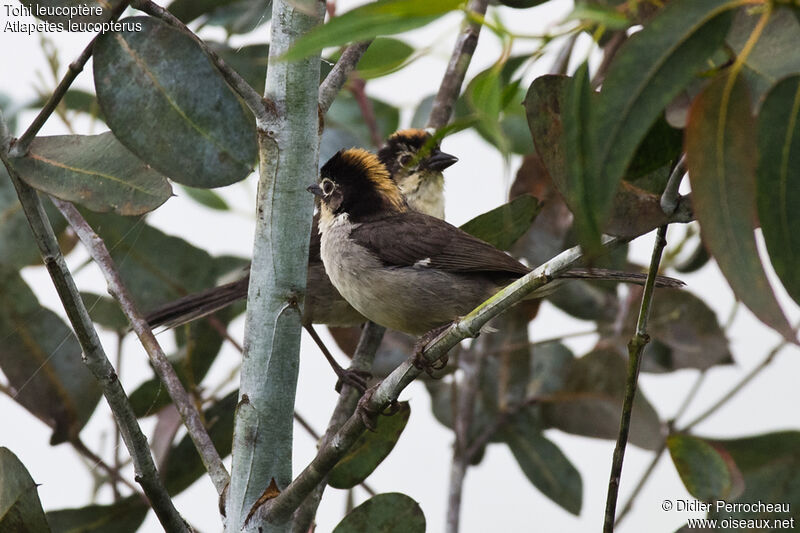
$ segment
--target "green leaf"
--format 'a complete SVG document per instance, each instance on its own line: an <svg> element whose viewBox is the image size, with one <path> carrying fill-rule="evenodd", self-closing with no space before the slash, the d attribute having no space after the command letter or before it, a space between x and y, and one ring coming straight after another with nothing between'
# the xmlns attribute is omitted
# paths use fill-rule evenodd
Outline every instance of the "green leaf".
<svg viewBox="0 0 800 533"><path fill-rule="evenodd" d="M472 219L461 226L462 230L491 244L500 250L508 250L530 227L541 209L541 204L532 195L524 194L516 198L510 202L478 216Z"/></svg>
<svg viewBox="0 0 800 533"><path fill-rule="evenodd" d="M165 487L171 495L178 494L187 488L195 481L206 473L205 468L190 437L186 434L179 442L171 447L164 460L164 465L160 470ZM231 453L234 416L238 398L238 389L217 401L202 413L206 428L216 449L223 458Z"/></svg>
<svg viewBox="0 0 800 533"><path fill-rule="evenodd" d="M550 394L556 392L564 387L570 368L575 358L573 353L562 342L547 342L549 343L533 346L531 361L531 374L528 386L528 395L536 397Z"/></svg>
<svg viewBox="0 0 800 533"><path fill-rule="evenodd" d="M418 504L410 497L401 493L384 493L376 495L355 508L336 526L333 533L362 533L367 531L385 533L424 533L426 525L424 514Z"/></svg>
<svg viewBox="0 0 800 533"><path fill-rule="evenodd" d="M770 88L783 78L800 72L800 56L795 53L800 47L800 24L789 8L780 8L773 11L758 40L748 54L741 73L747 81L751 94L751 100L754 109ZM731 29L726 38L727 43L735 54L740 54L761 16L761 11L753 12L745 6L737 11Z"/></svg>
<svg viewBox="0 0 800 533"><path fill-rule="evenodd" d="M628 28L632 23L624 14L611 7L583 2L577 2L571 13L567 16L566 20L575 20L593 23L604 26L608 29L613 30L622 30Z"/></svg>
<svg viewBox="0 0 800 533"><path fill-rule="evenodd" d="M228 5L237 3L240 0L174 0L169 5L167 10L183 22L187 24L204 15L208 15L216 9Z"/></svg>
<svg viewBox="0 0 800 533"><path fill-rule="evenodd" d="M574 217L573 224L580 242L590 254L594 254L600 247L600 229L603 221L604 199L612 185L593 178L592 166L594 157L589 137L593 92L590 87L588 68L588 64L584 63L576 72L573 82L566 85L563 110L564 131L563 136L565 159L565 183L555 181Z"/></svg>
<svg viewBox="0 0 800 533"><path fill-rule="evenodd" d="M180 186L181 190L185 192L192 199L202 205L215 210L225 211L230 210L230 208L226 201L217 193L209 189L204 189L185 186Z"/></svg>
<svg viewBox="0 0 800 533"><path fill-rule="evenodd" d="M408 402L401 402L399 406L399 411L391 416L382 416L378 419L376 431L363 434L330 472L328 476L328 484L332 487L342 489L351 488L361 483L374 471L393 449L401 435L410 417L410 408Z"/></svg>
<svg viewBox="0 0 800 533"><path fill-rule="evenodd" d="M691 108L686 135L687 164L691 181L693 205L704 242L736 295L758 318L790 340L794 340L794 334L776 299L759 258L754 232L754 222L756 218L756 179L757 149L754 137L756 122L750 111L749 98L746 84L741 78L731 79L726 74L717 78L695 99Z"/></svg>
<svg viewBox="0 0 800 533"><path fill-rule="evenodd" d="M0 269L0 338L0 366L10 385L16 392L14 400L54 429L50 444L57 444L77 436L92 414L101 396L101 388L82 360L82 350L71 329L54 312L40 306L34 294L17 273Z"/></svg>
<svg viewBox="0 0 800 533"><path fill-rule="evenodd" d="M196 187L218 187L240 181L251 173L257 155L256 136L252 118L197 44L187 35L151 17L132 17L123 21L142 26L140 31L107 32L99 36L94 46L94 76L97 95L109 126L120 141L135 154L174 181Z"/></svg>
<svg viewBox="0 0 800 533"><path fill-rule="evenodd" d="M167 180L124 147L110 131L99 135L86 136L71 135L34 138L26 156L12 159L11 163L22 179L32 187L67 201L79 203L94 211L103 212L111 211L125 215L139 215L152 210L164 203L173 193Z"/></svg>
<svg viewBox="0 0 800 533"><path fill-rule="evenodd" d="M648 325L648 334L669 350L658 361L654 355L658 344L650 344L645 347L642 371L653 372L671 371L686 368L693 368L704 370L718 364L729 364L733 362L727 339L717 320L716 314L700 299L687 291L666 289L660 289L653 298ZM635 313L630 313L622 336L623 340L629 339L635 330L637 317Z"/></svg>
<svg viewBox="0 0 800 533"><path fill-rule="evenodd" d="M104 120L99 104L95 95L92 93L78 89L69 89L65 94L59 105L71 111L81 112L100 119ZM30 105L29 108L40 108L44 106L48 97L42 96Z"/></svg>
<svg viewBox="0 0 800 533"><path fill-rule="evenodd" d="M364 79L371 79L387 75L398 70L413 53L415 48L402 41L394 38L377 37L369 46L357 65L358 74Z"/></svg>
<svg viewBox="0 0 800 533"><path fill-rule="evenodd" d="M527 478L546 496L563 508L575 515L579 515L582 505L582 482L580 474L574 466L555 444L544 436L540 429L525 423L513 423L502 432L504 439Z"/></svg>
<svg viewBox="0 0 800 533"><path fill-rule="evenodd" d="M37 491L37 485L33 480L25 467L15 454L5 447L0 447L0 530L11 532L21 532L42 533L50 531Z"/></svg>
<svg viewBox="0 0 800 533"><path fill-rule="evenodd" d="M177 237L170 236L148 225L141 218L85 212L84 216L93 228L107 244L123 281L137 304L137 308L146 313L162 304L188 294L213 286L217 280L215 261L208 253Z"/></svg>
<svg viewBox="0 0 800 533"><path fill-rule="evenodd" d="M144 521L149 509L148 505L136 494L107 505L90 505L80 508L55 510L47 512L47 518L52 528L52 533L105 533L113 531L115 533L135 533Z"/></svg>
<svg viewBox="0 0 800 533"><path fill-rule="evenodd" d="M228 65L238 72L247 83L259 94L263 94L265 85L269 50L269 45L265 44L257 44L246 46L233 48L223 43L207 42L210 48L216 52L225 62Z"/></svg>
<svg viewBox="0 0 800 533"><path fill-rule="evenodd" d="M625 359L615 351L607 349L599 349L574 360L568 373L562 389L540 398L540 403L545 421L548 425L569 433L612 440L617 438L624 394L626 367ZM662 444L662 427L656 412L639 390L634 401L629 442L642 448L654 450Z"/></svg>
<svg viewBox="0 0 800 533"><path fill-rule="evenodd" d="M777 510L755 509L751 512L729 508L710 513L711 518L733 518L741 520L768 519L775 521L782 520L786 530L791 528L789 522L791 518L800 519L800 486L797 481L800 477L800 431L784 431L737 439L710 441L713 446L730 456L743 477L744 491L737 497L732 498L733 502L749 503L764 502L779 504L786 507L789 511Z"/></svg>
<svg viewBox="0 0 800 533"><path fill-rule="evenodd" d="M227 34L247 34L271 20L272 11L271 6L271 0L238 0L238 1L219 7L211 12L206 20L206 24L214 26L220 26L224 28Z"/></svg>
<svg viewBox="0 0 800 533"><path fill-rule="evenodd" d="M643 29L630 37L616 55L603 82L602 90L592 108L590 128L594 157L591 161L590 175L593 221L598 229L608 214L618 185L642 140L666 107L703 67L705 61L723 41L731 20L729 10L738 4L732 0L677 0L667 4ZM569 131L571 120L565 115L565 130Z"/></svg>
<svg viewBox="0 0 800 533"><path fill-rule="evenodd" d="M796 230L800 224L800 76L796 75L783 80L771 89L761 107L758 119L758 154L757 177L758 216L772 264L787 291L796 302L800 302L800 271L797 267L800 260L800 233Z"/></svg>
<svg viewBox="0 0 800 533"><path fill-rule="evenodd" d="M0 264L16 269L30 265L41 264L41 255L32 234L26 217L18 200L16 192L4 166L0 164ZM66 227L66 223L58 210L47 200L43 199L43 206L57 236L62 234Z"/></svg>
<svg viewBox="0 0 800 533"><path fill-rule="evenodd" d="M421 27L450 11L457 9L464 0L378 0L337 16L325 24L316 28L299 39L283 58L290 61L301 59L321 50L326 47L342 45L347 43L367 40L380 35L390 35Z"/></svg>
<svg viewBox="0 0 800 533"><path fill-rule="evenodd" d="M671 127L662 115L655 122L639 145L625 173L625 179L631 181L644 177L657 170L676 161L681 155L683 138L682 131Z"/></svg>
<svg viewBox="0 0 800 533"><path fill-rule="evenodd" d="M677 471L690 494L700 500L707 502L718 500L727 500L733 488L734 475L731 471L731 467L735 468L731 460L727 461L713 445L702 439L688 435L674 434L667 437L667 446Z"/></svg>
<svg viewBox="0 0 800 533"><path fill-rule="evenodd" d="M503 89L500 74L497 68L492 67L476 75L470 82L465 90L466 100L472 115L477 118L477 125L482 134L486 138L494 145L501 149L504 153L508 151L507 143L499 124L500 114L503 107Z"/></svg>
<svg viewBox="0 0 800 533"><path fill-rule="evenodd" d="M82 291L80 294L85 305L93 322L118 333L124 333L128 330L130 326L118 303L110 297Z"/></svg>
<svg viewBox="0 0 800 533"><path fill-rule="evenodd" d="M22 4L32 9L34 16L43 20L61 25L62 30L84 32L88 30L81 28L71 28L69 23L99 23L109 20L111 11L122 3L122 0L42 0L38 1L24 0L20 0ZM62 7L68 7L75 8L81 6L85 6L89 8L87 15L86 10L74 16L66 15L47 15L47 8ZM101 10L101 15L96 14L99 7ZM41 12L36 9L41 8Z"/></svg>
<svg viewBox="0 0 800 533"><path fill-rule="evenodd" d="M359 144L346 146L349 147L358 146L368 148L373 147L369 130L364 121L361 110L355 98L348 93L342 93L334 101L326 115L326 128L336 128L345 131L358 140ZM384 139L397 130L399 123L399 111L396 107L377 99L369 98L376 121L380 137ZM320 155L320 165L325 160Z"/></svg>

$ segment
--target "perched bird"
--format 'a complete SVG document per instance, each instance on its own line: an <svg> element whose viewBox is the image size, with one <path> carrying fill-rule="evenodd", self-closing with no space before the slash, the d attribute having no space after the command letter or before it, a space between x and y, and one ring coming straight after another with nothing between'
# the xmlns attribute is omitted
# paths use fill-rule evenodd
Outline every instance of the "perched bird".
<svg viewBox="0 0 800 533"><path fill-rule="evenodd" d="M528 273L530 269L505 253L442 220L412 210L384 164L374 155L358 148L338 152L321 168L321 180L307 189L320 199L319 229L321 236L321 257L332 284L355 309L369 319L388 328L419 336L447 325L469 312L510 282ZM561 276L644 283L646 275L581 269L567 272ZM682 282L660 276L659 286L681 286Z"/></svg>
<svg viewBox="0 0 800 533"><path fill-rule="evenodd" d="M419 129L408 129L395 132L377 154L382 163L392 169L391 177L406 197L409 207L440 218L444 218L443 171L457 161L456 157L441 151L429 132ZM312 223L306 293L302 321L341 379L345 371L334 360L310 325L315 324L325 324L330 326L347 327L361 324L367 320L341 296L328 279L320 255L320 235L318 229L318 215L314 216ZM152 328L161 327L172 328L211 314L247 297L250 273L232 282L189 295L168 303L152 311L145 317Z"/></svg>

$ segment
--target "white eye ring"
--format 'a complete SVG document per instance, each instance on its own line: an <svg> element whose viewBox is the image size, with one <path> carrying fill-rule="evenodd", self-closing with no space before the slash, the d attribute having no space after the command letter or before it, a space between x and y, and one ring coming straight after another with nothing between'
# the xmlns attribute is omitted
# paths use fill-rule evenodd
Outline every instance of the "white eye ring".
<svg viewBox="0 0 800 533"><path fill-rule="evenodd" d="M334 186L333 182L327 179L324 179L321 184L322 191L325 196L330 195L333 191L334 190Z"/></svg>

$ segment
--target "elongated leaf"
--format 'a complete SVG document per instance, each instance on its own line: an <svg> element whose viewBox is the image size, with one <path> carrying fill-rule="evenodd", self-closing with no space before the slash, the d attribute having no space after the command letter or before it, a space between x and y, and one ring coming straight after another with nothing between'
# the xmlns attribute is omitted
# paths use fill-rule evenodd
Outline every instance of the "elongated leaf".
<svg viewBox="0 0 800 533"><path fill-rule="evenodd" d="M52 528L52 533L104 533L112 531L116 533L135 533L144 521L149 509L146 503L137 495L133 495L108 505L90 505L80 508L54 510L47 513L47 518Z"/></svg>
<svg viewBox="0 0 800 533"><path fill-rule="evenodd" d="M28 0L21 0L22 4L27 6L33 10L33 15L43 20L59 24L63 31L89 31L84 28L71 27L70 23L95 23L108 21L112 9L120 4L123 0L40 0L36 1ZM53 8L67 7L80 11L65 14L53 12Z"/></svg>
<svg viewBox="0 0 800 533"><path fill-rule="evenodd" d="M78 89L69 89L65 94L59 105L71 111L81 112L91 116L103 120L102 113L97 100L96 96L92 93ZM44 106L48 98L43 95L29 106L31 108L40 108Z"/></svg>
<svg viewBox="0 0 800 533"><path fill-rule="evenodd" d="M746 58L742 74L748 82L754 108L759 103L766 92L781 79L793 74L800 73L800 56L794 52L800 48L800 23L788 7L775 9L758 40ZM752 11L743 6L737 11L732 27L725 40L735 54L740 54L756 25L761 13Z"/></svg>
<svg viewBox="0 0 800 533"><path fill-rule="evenodd" d="M546 496L571 513L579 515L582 505L582 482L579 472L569 460L554 443L545 437L539 429L523 423L515 423L503 432L503 437L521 468L532 484Z"/></svg>
<svg viewBox="0 0 800 533"><path fill-rule="evenodd" d="M678 434L668 436L667 445L674 464L685 486L694 497L700 500L708 502L716 500L728 500L734 485L734 477L740 477L739 472L734 473L730 470L737 468L730 459L726 460L720 451L707 441L693 436Z"/></svg>
<svg viewBox="0 0 800 533"><path fill-rule="evenodd" d="M722 43L731 21L730 9L737 4L731 0L676 0L668 4L639 32L630 37L617 53L605 79L598 100L592 108L590 131L594 152L591 194L596 223L600 224L607 216L617 187L638 147L652 125L671 101L702 68L704 62Z"/></svg>
<svg viewBox="0 0 800 533"><path fill-rule="evenodd" d="M326 130L332 128L346 132L350 139L354 139L358 144L350 144L343 147L361 146L367 148L373 148L370 132L364 121L362 112L356 99L347 93L342 93L336 99L326 115ZM380 100L370 98L369 101L372 107L380 137L384 139L399 128L399 110L393 106ZM342 141L346 141L348 136L342 136ZM320 165L325 160L320 155Z"/></svg>
<svg viewBox="0 0 800 533"><path fill-rule="evenodd" d="M175 0L168 5L168 10L183 22L187 24L200 17L209 14L218 8L235 3L239 0Z"/></svg>
<svg viewBox="0 0 800 533"><path fill-rule="evenodd" d="M41 263L41 255L31 232L27 219L17 198L17 194L4 166L0 164L0 264L15 268ZM43 204L48 217L57 236L61 235L66 227L66 222L51 202L44 200Z"/></svg>
<svg viewBox="0 0 800 533"><path fill-rule="evenodd" d="M547 425L575 434L614 440L617 436L624 392L626 366L623 357L613 350L596 350L574 361L570 367L563 389L540 398L544 417ZM634 403L631 426L630 443L646 449L657 449L662 441L662 428L657 413L639 390Z"/></svg>
<svg viewBox="0 0 800 533"><path fill-rule="evenodd" d="M360 76L364 79L370 79L380 77L391 73L399 69L410 56L414 53L414 48L401 40L390 38L378 37L369 46L357 65L357 70Z"/></svg>
<svg viewBox="0 0 800 533"><path fill-rule="evenodd" d="M749 97L745 82L739 78L732 80L727 76L719 76L695 100L691 108L686 135L687 161L692 188L694 206L704 242L736 295L759 319L791 340L795 339L791 328L776 300L758 256L754 232L754 222L756 218L756 190L755 177L757 152L753 136L756 126L755 120L750 113Z"/></svg>
<svg viewBox="0 0 800 533"><path fill-rule="evenodd" d="M448 12L457 9L464 0L378 0L337 16L324 25L320 26L298 40L284 57L287 60L296 60L310 55L327 47L370 39L378 35L391 35L423 26Z"/></svg>
<svg viewBox="0 0 800 533"><path fill-rule="evenodd" d="M763 234L772 263L785 288L795 301L800 303L800 234L797 230L800 225L800 76L793 76L782 81L770 90L761 108L758 119L758 157L757 176L758 214Z"/></svg>
<svg viewBox="0 0 800 533"><path fill-rule="evenodd" d="M695 368L703 370L719 364L729 364L733 362L726 336L719 324L715 313L701 299L686 291L681 290L661 289L653 299L648 324L648 333L655 342L645 347L642 371L653 372L671 371L684 368ZM630 313L620 340L624 343L634 334L637 318L636 313ZM656 356L659 349L666 351Z"/></svg>
<svg viewBox="0 0 800 533"><path fill-rule="evenodd" d="M399 493L385 493L374 496L351 511L334 529L334 533L361 533L367 531L372 531L384 533L424 533L426 523L424 515L418 504L407 495Z"/></svg>
<svg viewBox="0 0 800 533"><path fill-rule="evenodd" d="M181 190L185 192L187 196L202 205L215 210L226 211L230 209L230 208L225 199L212 190L183 186L181 186Z"/></svg>
<svg viewBox="0 0 800 533"><path fill-rule="evenodd" d="M15 454L5 447L0 447L0 531L42 533L50 531L47 521L37 494L37 486L25 467Z"/></svg>
<svg viewBox="0 0 800 533"><path fill-rule="evenodd" d="M94 44L94 76L97 95L109 126L119 140L135 154L174 181L197 187L218 187L244 179L252 170L257 155L255 130L251 117L196 43L186 35L151 17L132 17L124 21L141 26L141 30L103 33Z"/></svg>
<svg viewBox="0 0 800 533"><path fill-rule="evenodd" d="M23 180L34 188L65 200L81 204L94 211L103 212L111 211L125 215L136 215L151 211L166 201L172 195L172 189L165 178L134 155L118 141L110 131L102 134L89 136L73 135L46 137L38 137L32 142L28 152L24 157L13 159L12 164Z"/></svg>
<svg viewBox="0 0 800 533"><path fill-rule="evenodd" d="M709 517L721 519L728 518L743 520L767 519L782 522L782 529L791 529L800 517L800 486L797 481L800 477L800 431L784 431L737 439L709 441L713 446L731 457L744 480L744 491L737 497L733 498L731 502L748 503L767 502L781 505L772 509L767 509L756 505L737 509L733 506L713 510Z"/></svg>
<svg viewBox="0 0 800 533"><path fill-rule="evenodd" d="M508 250L530 227L541 209L541 204L532 195L526 194L518 197L510 202L476 217L461 226L462 230L491 244L501 250Z"/></svg>
<svg viewBox="0 0 800 533"><path fill-rule="evenodd" d="M9 385L16 391L15 400L54 429L51 444L57 444L76 436L92 414L101 396L101 388L81 359L82 350L70 328L53 312L40 306L33 293L16 272L0 271L0 338L4 340L0 346L0 367L8 380Z"/></svg>
<svg viewBox="0 0 800 533"><path fill-rule="evenodd" d="M331 471L328 477L328 484L333 487L342 489L354 487L366 479L380 464L389 454L399 439L408 421L410 414L410 408L408 402L401 402L399 406L399 411L391 416L379 416L375 432L368 432L360 437L347 453L336 465Z"/></svg>
<svg viewBox="0 0 800 533"><path fill-rule="evenodd" d="M211 12L207 19L207 24L224 28L227 34L244 34L249 33L264 24L270 21L272 12L271 5L271 0L238 0L232 3L218 7Z"/></svg>

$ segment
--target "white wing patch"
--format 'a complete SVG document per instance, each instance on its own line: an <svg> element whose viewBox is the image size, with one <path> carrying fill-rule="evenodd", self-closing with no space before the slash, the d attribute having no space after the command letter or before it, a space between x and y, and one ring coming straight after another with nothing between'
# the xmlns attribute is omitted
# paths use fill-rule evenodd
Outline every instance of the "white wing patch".
<svg viewBox="0 0 800 533"><path fill-rule="evenodd" d="M414 263L413 267L418 268L426 268L430 266L431 262L431 258L429 257L418 261Z"/></svg>

